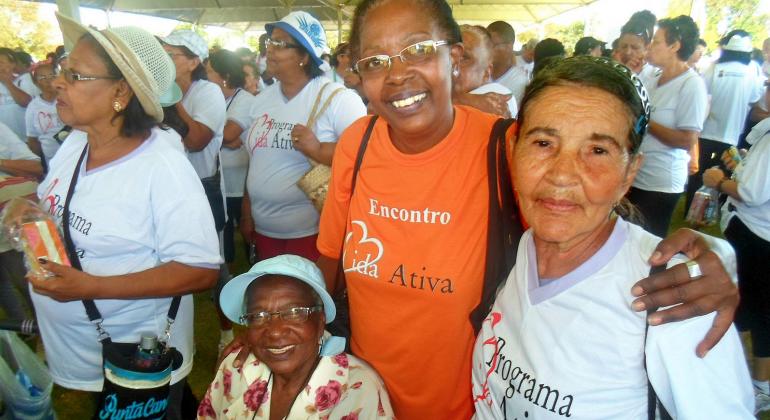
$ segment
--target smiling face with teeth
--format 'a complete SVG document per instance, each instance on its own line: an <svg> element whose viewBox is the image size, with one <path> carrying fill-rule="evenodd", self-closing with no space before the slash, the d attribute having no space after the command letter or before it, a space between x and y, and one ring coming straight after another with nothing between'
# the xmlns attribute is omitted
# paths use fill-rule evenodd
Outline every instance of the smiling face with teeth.
<svg viewBox="0 0 770 420"><path fill-rule="evenodd" d="M451 96L452 69L462 56L462 44L452 44L451 39L448 46L439 46L434 56L420 63L406 64L397 57L392 58L390 69L371 74L362 74L362 83L365 95L376 113L387 120L392 141L399 150L406 153L420 153L439 143L451 130L454 118ZM357 58L383 54L393 56L409 45L428 40L440 41L451 38L419 1L391 0L374 5L362 18Z"/></svg>
<svg viewBox="0 0 770 420"><path fill-rule="evenodd" d="M249 327L247 337L251 350L257 358L268 366L274 375L286 378L306 378L313 367L318 356L320 338L324 333L325 319L322 311L311 313L306 321L302 322L285 321L276 316L262 325ZM310 307L320 304L320 299L310 286L292 277L276 275L268 275L256 279L246 290L247 313L264 311L275 312L297 307Z"/></svg>

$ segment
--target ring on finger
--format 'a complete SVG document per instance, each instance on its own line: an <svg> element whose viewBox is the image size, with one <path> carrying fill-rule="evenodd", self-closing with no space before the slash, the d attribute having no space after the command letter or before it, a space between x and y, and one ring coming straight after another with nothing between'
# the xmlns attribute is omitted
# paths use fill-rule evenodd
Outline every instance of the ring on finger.
<svg viewBox="0 0 770 420"><path fill-rule="evenodd" d="M691 280L694 280L699 278L703 276L702 272L698 263L694 260L690 260L685 263L687 267L688 273Z"/></svg>

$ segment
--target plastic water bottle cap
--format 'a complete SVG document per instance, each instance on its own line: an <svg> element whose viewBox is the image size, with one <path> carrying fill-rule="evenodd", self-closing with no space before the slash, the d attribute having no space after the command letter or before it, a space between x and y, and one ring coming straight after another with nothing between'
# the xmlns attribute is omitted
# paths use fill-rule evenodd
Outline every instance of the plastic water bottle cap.
<svg viewBox="0 0 770 420"><path fill-rule="evenodd" d="M158 344L158 340L157 336L153 335L145 335L143 334L141 338L140 347L143 351L144 350L150 351L156 349Z"/></svg>

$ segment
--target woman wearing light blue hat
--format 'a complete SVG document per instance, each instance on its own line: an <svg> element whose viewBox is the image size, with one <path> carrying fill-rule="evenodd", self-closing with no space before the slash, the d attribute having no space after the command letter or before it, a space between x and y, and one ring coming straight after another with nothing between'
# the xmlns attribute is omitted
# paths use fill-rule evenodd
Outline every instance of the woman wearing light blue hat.
<svg viewBox="0 0 770 420"><path fill-rule="evenodd" d="M241 230L245 238L255 245L261 259L287 253L299 255L314 260L319 256L315 243L318 231L319 214L305 194L295 183L312 167L309 159L327 165L331 163L337 140L345 129L356 120L366 114L366 109L360 97L353 91L324 77L324 73L329 67L320 57L328 49L325 32L320 22L308 13L299 11L291 13L278 22L267 24L267 70L278 81L269 86L257 96L251 113L254 120L245 140L250 160L242 211ZM315 123L307 126L315 107L316 113Z"/></svg>
<svg viewBox="0 0 770 420"><path fill-rule="evenodd" d="M325 286L322 273L313 262L295 255L281 255L257 263L247 272L231 280L223 289L220 296L220 304L227 317L234 322L248 326L247 340L252 352L240 369L233 367L237 353L232 353L224 359L198 410L198 419L217 418L259 419L280 418L300 419L311 418L339 419L344 418L372 419L394 418L386 388L378 374L362 360L343 352L345 340L325 333L324 325L334 320L336 313L335 305Z"/></svg>

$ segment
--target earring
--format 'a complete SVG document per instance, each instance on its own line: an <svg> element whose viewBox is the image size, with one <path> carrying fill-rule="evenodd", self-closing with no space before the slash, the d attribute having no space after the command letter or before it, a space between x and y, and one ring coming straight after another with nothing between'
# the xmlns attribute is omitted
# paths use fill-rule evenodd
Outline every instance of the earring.
<svg viewBox="0 0 770 420"><path fill-rule="evenodd" d="M460 73L459 67L455 65L453 68L452 72L452 76L456 78L459 77Z"/></svg>
<svg viewBox="0 0 770 420"><path fill-rule="evenodd" d="M121 112L123 108L122 104L117 100L116 99L113 103L113 108L115 112Z"/></svg>
<svg viewBox="0 0 770 420"><path fill-rule="evenodd" d="M299 64L300 67L303 67L304 65L303 61L302 63L301 61Z"/></svg>
<svg viewBox="0 0 770 420"><path fill-rule="evenodd" d="M319 356L322 352L323 347L325 340L324 336L321 336L319 339L319 343L318 354Z"/></svg>
<svg viewBox="0 0 770 420"><path fill-rule="evenodd" d="M227 87L227 82L225 79L223 82L223 86L226 87Z"/></svg>

